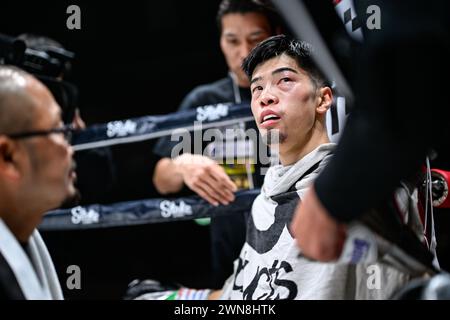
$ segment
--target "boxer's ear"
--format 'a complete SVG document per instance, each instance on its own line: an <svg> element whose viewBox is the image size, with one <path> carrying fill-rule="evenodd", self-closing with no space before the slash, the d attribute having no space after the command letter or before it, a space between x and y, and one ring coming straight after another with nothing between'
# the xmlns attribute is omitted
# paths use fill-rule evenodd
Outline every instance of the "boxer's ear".
<svg viewBox="0 0 450 320"><path fill-rule="evenodd" d="M318 90L318 104L316 108L316 111L320 114L325 114L331 106L333 97L332 90L328 87L323 87Z"/></svg>

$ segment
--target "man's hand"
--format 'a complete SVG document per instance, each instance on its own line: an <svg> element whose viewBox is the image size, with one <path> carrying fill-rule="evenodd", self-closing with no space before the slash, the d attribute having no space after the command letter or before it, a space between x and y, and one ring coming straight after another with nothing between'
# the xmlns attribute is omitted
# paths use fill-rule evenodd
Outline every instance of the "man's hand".
<svg viewBox="0 0 450 320"><path fill-rule="evenodd" d="M208 300L220 300L221 294L222 296L223 290L221 289L219 290L215 290L210 293L208 297Z"/></svg>
<svg viewBox="0 0 450 320"><path fill-rule="evenodd" d="M345 225L339 223L332 218L320 202L312 186L300 203L297 209L291 225L291 229L299 247L305 256L315 260L326 262L336 260L341 254L346 235Z"/></svg>
<svg viewBox="0 0 450 320"><path fill-rule="evenodd" d="M201 197L213 205L218 207L219 203L226 205L235 200L234 193L237 189L236 185L232 181L225 172L223 168L214 161L206 156L190 154L182 154L173 160L173 163L177 166L177 171L181 173L184 183Z"/></svg>

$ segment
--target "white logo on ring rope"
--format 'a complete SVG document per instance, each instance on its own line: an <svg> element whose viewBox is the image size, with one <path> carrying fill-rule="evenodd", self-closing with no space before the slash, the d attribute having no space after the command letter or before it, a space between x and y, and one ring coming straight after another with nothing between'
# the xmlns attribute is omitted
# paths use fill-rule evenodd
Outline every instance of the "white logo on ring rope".
<svg viewBox="0 0 450 320"><path fill-rule="evenodd" d="M71 216L71 222L74 224L89 224L98 223L99 221L100 214L94 210L92 209L87 210L84 208L80 206L76 207L71 209L72 218Z"/></svg>
<svg viewBox="0 0 450 320"><path fill-rule="evenodd" d="M114 121L107 123L107 133L106 133L109 138L116 137L121 137L136 133L137 123L131 120L127 120L125 121Z"/></svg>
<svg viewBox="0 0 450 320"><path fill-rule="evenodd" d="M221 117L225 117L228 116L228 105L224 104L219 104L215 105L209 105L201 107L196 108L197 114L197 118L196 116L197 121L203 121L207 120L210 121L214 121L220 119Z"/></svg>
<svg viewBox="0 0 450 320"><path fill-rule="evenodd" d="M192 207L184 202L185 201L179 201L181 202L177 205L176 201L171 201L165 200L160 202L161 216L164 218L168 218L172 217L175 218L180 217L184 217L190 215L192 215Z"/></svg>

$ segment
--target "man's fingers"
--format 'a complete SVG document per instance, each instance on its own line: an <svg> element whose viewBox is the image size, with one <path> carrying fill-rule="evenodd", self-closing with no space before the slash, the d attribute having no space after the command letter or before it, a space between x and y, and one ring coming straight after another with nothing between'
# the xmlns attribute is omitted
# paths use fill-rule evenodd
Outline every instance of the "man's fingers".
<svg viewBox="0 0 450 320"><path fill-rule="evenodd" d="M233 181L230 178L225 172L223 168L218 165L217 166L211 167L209 172L211 173L212 177L218 181L222 186L224 188L230 192L234 192L237 191L237 188Z"/></svg>
<svg viewBox="0 0 450 320"><path fill-rule="evenodd" d="M301 249L302 253L309 258L315 260L323 262L327 262L334 261L338 259L342 250L343 244L345 242L345 238L339 240L335 239L331 240L326 237L316 236L309 234L304 235L297 238L297 243Z"/></svg>
<svg viewBox="0 0 450 320"><path fill-rule="evenodd" d="M321 242L320 244L320 239L314 239L319 242L304 242L303 237L297 238L297 243L301 249L302 255L311 260L316 261L327 262L336 260L339 257L338 250L335 250L335 248L328 246L324 246Z"/></svg>
<svg viewBox="0 0 450 320"><path fill-rule="evenodd" d="M205 175L201 177L201 181L206 185L205 188L210 194L210 195L214 195L222 204L227 205L232 201L234 200L234 196L230 191L223 187L223 184L218 181L209 175Z"/></svg>
<svg viewBox="0 0 450 320"><path fill-rule="evenodd" d="M342 224L340 224L339 227L339 231L337 245L336 247L337 253L336 252L337 257L336 258L340 257L342 253L347 237L347 226Z"/></svg>
<svg viewBox="0 0 450 320"><path fill-rule="evenodd" d="M327 245L322 244L316 245L311 248L311 256L316 257L319 261L326 262L334 261L338 259L339 258L338 251L335 244L333 243Z"/></svg>
<svg viewBox="0 0 450 320"><path fill-rule="evenodd" d="M188 160L194 159L203 160L203 164L199 163L199 167L195 166L193 167L191 162L189 165L185 165L183 171L183 177L184 181L189 188L194 191L205 200L214 205L218 205L220 203L226 205L235 200L235 197L233 193L237 188L225 172L221 166L214 162L207 163L211 160L209 158L203 159L205 157L192 157L190 158L186 156L186 158L179 157L178 162L186 164Z"/></svg>
<svg viewBox="0 0 450 320"><path fill-rule="evenodd" d="M291 225L292 232L303 254L312 259L325 262L332 261L338 259L342 251L346 236L345 226L334 220L323 207L316 196L312 187L303 198L297 209Z"/></svg>
<svg viewBox="0 0 450 320"><path fill-rule="evenodd" d="M191 189L195 192L202 198L214 206L218 206L219 205L219 201L213 197L203 189L203 188L199 186L196 186Z"/></svg>

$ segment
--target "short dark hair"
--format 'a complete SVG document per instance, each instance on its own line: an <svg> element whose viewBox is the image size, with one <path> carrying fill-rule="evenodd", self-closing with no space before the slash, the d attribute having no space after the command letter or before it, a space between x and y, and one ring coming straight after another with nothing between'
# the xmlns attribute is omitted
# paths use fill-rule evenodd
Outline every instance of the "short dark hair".
<svg viewBox="0 0 450 320"><path fill-rule="evenodd" d="M323 74L314 62L312 57L314 51L312 45L306 42L297 40L284 35L278 35L266 39L257 45L244 60L242 67L250 80L256 67L260 64L275 57L285 54L291 57L297 62L298 66L307 72L313 83L317 87L330 86Z"/></svg>
<svg viewBox="0 0 450 320"><path fill-rule="evenodd" d="M260 13L266 17L271 28L271 32L275 34L277 28L281 26L281 20L279 15L269 0L222 0L222 2L220 3L216 18L217 23L220 33L222 29L222 18L227 14L237 13L241 14L250 13Z"/></svg>

